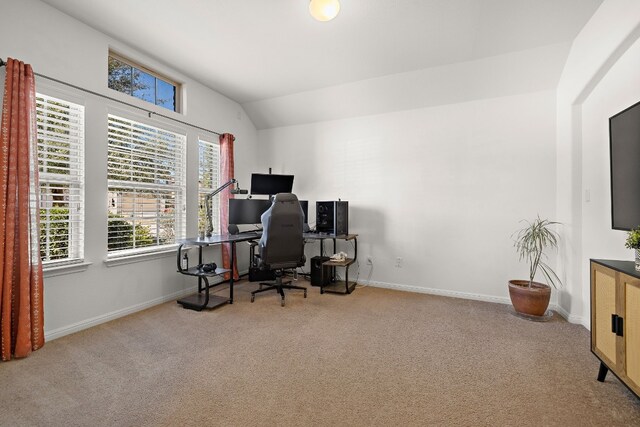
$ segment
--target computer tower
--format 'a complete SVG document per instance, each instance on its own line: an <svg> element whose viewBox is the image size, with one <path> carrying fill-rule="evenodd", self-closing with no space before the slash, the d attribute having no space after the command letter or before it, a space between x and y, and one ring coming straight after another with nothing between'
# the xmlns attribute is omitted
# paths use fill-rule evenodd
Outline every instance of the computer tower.
<svg viewBox="0 0 640 427"><path fill-rule="evenodd" d="M336 235L348 234L348 201L316 201L316 228L317 232L328 233Z"/></svg>
<svg viewBox="0 0 640 427"><path fill-rule="evenodd" d="M311 274L310 281L312 286L322 286L330 284L331 278L331 266L324 266L323 263L329 260L329 257L316 256L311 258Z"/></svg>
<svg viewBox="0 0 640 427"><path fill-rule="evenodd" d="M257 267L249 267L249 282L270 281L275 280L275 271L271 270L262 270Z"/></svg>

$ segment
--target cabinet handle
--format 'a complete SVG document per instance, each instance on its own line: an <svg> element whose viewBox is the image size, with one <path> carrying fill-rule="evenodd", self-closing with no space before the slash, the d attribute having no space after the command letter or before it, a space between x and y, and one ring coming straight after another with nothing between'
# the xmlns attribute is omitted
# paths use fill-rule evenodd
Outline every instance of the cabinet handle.
<svg viewBox="0 0 640 427"><path fill-rule="evenodd" d="M612 314L611 317L611 332L613 333L617 333L617 321L618 317L616 314Z"/></svg>
<svg viewBox="0 0 640 427"><path fill-rule="evenodd" d="M624 329L624 320L623 318L618 316L617 318L616 335L622 337L623 337Z"/></svg>

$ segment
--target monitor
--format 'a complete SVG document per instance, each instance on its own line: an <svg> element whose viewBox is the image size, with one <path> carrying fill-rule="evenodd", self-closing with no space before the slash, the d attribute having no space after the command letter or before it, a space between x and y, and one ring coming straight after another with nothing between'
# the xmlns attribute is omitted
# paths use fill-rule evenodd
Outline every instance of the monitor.
<svg viewBox="0 0 640 427"><path fill-rule="evenodd" d="M249 199L229 199L229 224L257 224L261 223L261 216L271 205L271 201L267 200Z"/></svg>
<svg viewBox="0 0 640 427"><path fill-rule="evenodd" d="M308 224L308 201L304 200L299 200L299 202L303 210L304 216L304 224Z"/></svg>
<svg viewBox="0 0 640 427"><path fill-rule="evenodd" d="M613 116L609 119L610 147L611 198L612 228L619 230L629 230L640 226L640 172L640 103L638 103Z"/></svg>
<svg viewBox="0 0 640 427"><path fill-rule="evenodd" d="M229 224L261 224L261 216L272 204L270 200L248 199L229 199ZM308 201L304 200L299 202L303 210L305 218L303 223L308 224Z"/></svg>
<svg viewBox="0 0 640 427"><path fill-rule="evenodd" d="M251 194L258 195L274 195L280 193L291 193L292 191L294 175L261 174L253 173L251 177Z"/></svg>

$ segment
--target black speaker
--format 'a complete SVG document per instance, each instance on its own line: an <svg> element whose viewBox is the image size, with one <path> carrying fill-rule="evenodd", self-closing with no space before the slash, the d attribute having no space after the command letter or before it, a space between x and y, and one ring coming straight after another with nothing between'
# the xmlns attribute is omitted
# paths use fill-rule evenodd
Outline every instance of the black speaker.
<svg viewBox="0 0 640 427"><path fill-rule="evenodd" d="M329 260L329 257L316 256L311 258L311 274L310 281L312 286L322 286L330 284L331 278L331 266L324 266L323 263Z"/></svg>
<svg viewBox="0 0 640 427"><path fill-rule="evenodd" d="M336 235L348 234L348 201L316 201L316 230L319 232L328 233Z"/></svg>

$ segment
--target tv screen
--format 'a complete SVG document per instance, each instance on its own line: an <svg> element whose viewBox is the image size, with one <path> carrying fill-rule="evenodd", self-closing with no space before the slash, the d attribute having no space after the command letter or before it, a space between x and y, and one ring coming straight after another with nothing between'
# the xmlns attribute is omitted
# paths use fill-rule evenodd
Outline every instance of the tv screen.
<svg viewBox="0 0 640 427"><path fill-rule="evenodd" d="M251 194L258 195L274 195L278 193L291 193L292 190L294 175L259 174L253 173L251 177Z"/></svg>
<svg viewBox="0 0 640 427"><path fill-rule="evenodd" d="M261 216L272 204L270 200L248 199L229 199L229 224L261 224ZM299 201L304 213L305 218L304 223L308 223L308 201L304 200Z"/></svg>
<svg viewBox="0 0 640 427"><path fill-rule="evenodd" d="M640 103L638 103L613 116L609 119L610 145L611 187L612 209L612 229L627 230L640 226Z"/></svg>

